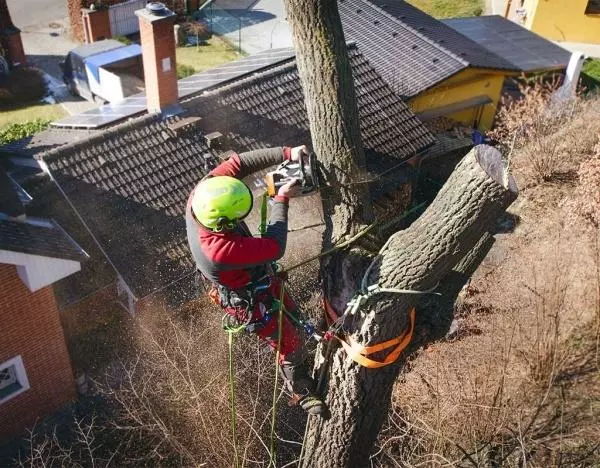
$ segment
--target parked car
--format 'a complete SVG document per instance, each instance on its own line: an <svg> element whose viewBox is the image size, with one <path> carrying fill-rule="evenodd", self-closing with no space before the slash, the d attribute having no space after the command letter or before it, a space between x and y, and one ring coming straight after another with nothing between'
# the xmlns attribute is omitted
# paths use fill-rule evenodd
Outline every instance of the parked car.
<svg viewBox="0 0 600 468"><path fill-rule="evenodd" d="M126 45L118 41L110 39L80 46L70 51L64 61L60 63L64 82L72 94L80 96L87 100L99 102L117 102L129 96L144 91L144 84L142 55L141 47L137 44Z"/></svg>

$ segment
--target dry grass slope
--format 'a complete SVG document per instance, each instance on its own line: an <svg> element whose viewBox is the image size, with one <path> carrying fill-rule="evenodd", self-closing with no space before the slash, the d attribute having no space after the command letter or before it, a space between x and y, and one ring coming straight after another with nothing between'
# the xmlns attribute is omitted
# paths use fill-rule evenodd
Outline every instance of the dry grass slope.
<svg viewBox="0 0 600 468"><path fill-rule="evenodd" d="M522 190L518 201L510 210L519 221L513 233L497 235L497 243L468 286L462 293L455 312L458 329L453 339L442 341L422 351L395 390L395 402L387 430L380 438L379 466L597 466L600 462L600 347L600 271L597 224L589 223L600 211L598 166L600 129L600 97L579 98L560 109L549 111L537 87L524 100L544 107L523 108L513 105L523 114L507 123L535 122L527 129L529 137L514 147L512 158L513 168ZM551 144L557 144L551 155L542 152ZM506 141L511 142L514 135L508 132ZM546 122L534 121L545 116Z"/></svg>

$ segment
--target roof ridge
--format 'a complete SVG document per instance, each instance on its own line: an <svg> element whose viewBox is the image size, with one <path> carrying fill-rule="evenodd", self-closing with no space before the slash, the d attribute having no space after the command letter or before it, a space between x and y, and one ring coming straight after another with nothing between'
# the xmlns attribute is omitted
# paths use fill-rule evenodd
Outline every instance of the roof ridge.
<svg viewBox="0 0 600 468"><path fill-rule="evenodd" d="M52 160L56 158L62 153L70 151L76 151L90 144L98 143L110 137L136 129L141 124L149 123L154 120L157 120L162 115L154 113L155 114L147 114L131 119L99 132L77 141L63 145L41 153L34 155L34 159L39 160Z"/></svg>
<svg viewBox="0 0 600 468"><path fill-rule="evenodd" d="M382 8L368 0L359 0L367 4L380 13L389 18L401 26L410 31L420 38L461 63L466 67L470 66L472 64L440 44L432 40L428 37L390 13L389 13ZM407 3L409 7L415 8L424 14L430 16L430 15ZM438 22L437 18L430 17Z"/></svg>

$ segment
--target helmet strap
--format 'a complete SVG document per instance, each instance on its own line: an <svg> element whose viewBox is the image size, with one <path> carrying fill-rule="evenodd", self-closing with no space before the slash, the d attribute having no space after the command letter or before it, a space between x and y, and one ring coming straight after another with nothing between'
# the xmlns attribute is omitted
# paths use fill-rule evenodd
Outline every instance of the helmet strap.
<svg viewBox="0 0 600 468"><path fill-rule="evenodd" d="M224 217L222 217L217 220L217 226L214 230L215 232L219 232L228 231L234 230L237 225L237 221L235 220L229 220L231 219Z"/></svg>

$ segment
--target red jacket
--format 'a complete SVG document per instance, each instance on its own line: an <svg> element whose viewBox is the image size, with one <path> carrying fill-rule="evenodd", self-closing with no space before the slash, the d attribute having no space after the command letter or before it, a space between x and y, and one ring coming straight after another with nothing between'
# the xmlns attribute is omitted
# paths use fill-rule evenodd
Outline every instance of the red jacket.
<svg viewBox="0 0 600 468"><path fill-rule="evenodd" d="M188 200L186 210L186 220L188 243L198 269L203 275L214 283L218 283L231 289L241 289L253 280L265 274L264 265L277 260L283 256L286 247L288 202L288 198L276 196L270 210L270 219L265 233L260 237L253 237L245 223L241 221L234 232L214 232L206 228L196 221L191 210L191 202L195 188ZM231 176L241 179L252 173L279 163L290 157L290 147L257 150L232 156L209 173L207 177L222 176Z"/></svg>

